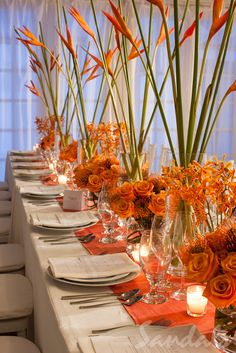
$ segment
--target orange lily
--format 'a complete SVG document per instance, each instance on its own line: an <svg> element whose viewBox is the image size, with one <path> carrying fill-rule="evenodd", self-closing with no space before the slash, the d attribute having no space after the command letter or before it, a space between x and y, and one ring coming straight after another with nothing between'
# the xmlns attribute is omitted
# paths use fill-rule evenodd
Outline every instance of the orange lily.
<svg viewBox="0 0 236 353"><path fill-rule="evenodd" d="M191 37L195 30L196 26L196 20L194 20L194 21L190 27L188 28L184 34L182 39L179 44L181 46L184 42L184 41L190 37ZM200 21L203 15L203 12L201 12L199 16Z"/></svg>
<svg viewBox="0 0 236 353"><path fill-rule="evenodd" d="M215 18L214 22L212 24L209 34L208 41L221 29L226 22L228 18L229 12L229 10L227 10L221 17ZM234 2L233 12L236 4Z"/></svg>
<svg viewBox="0 0 236 353"><path fill-rule="evenodd" d="M25 26L22 27L25 29L22 29L18 28L18 30L26 36L30 40L19 38L20 37L16 38L21 41L25 44L39 46L45 47L44 44L39 41L29 29Z"/></svg>
<svg viewBox="0 0 236 353"><path fill-rule="evenodd" d="M85 63L84 64L83 69L81 73L81 77L83 77L84 73L85 74L93 68L88 68L88 64L89 65L91 61L91 57L90 59L88 58L87 58Z"/></svg>
<svg viewBox="0 0 236 353"><path fill-rule="evenodd" d="M113 17L106 12L103 12L104 14L117 30L123 34L132 44L134 44L134 40L131 32L121 15L119 11L111 0L109 0L109 1L114 17Z"/></svg>
<svg viewBox="0 0 236 353"><path fill-rule="evenodd" d="M31 86L29 85L25 85L25 87L27 87L30 91L31 93L39 97L41 96L39 92L35 86L32 80L29 82L31 82Z"/></svg>
<svg viewBox="0 0 236 353"><path fill-rule="evenodd" d="M218 20L221 15L223 4L223 0L214 0L213 9L213 22L212 20L213 24L217 18Z"/></svg>
<svg viewBox="0 0 236 353"><path fill-rule="evenodd" d="M76 8L72 6L68 11L77 22L83 30L89 34L95 41L96 39L95 35L94 33L88 25L87 23Z"/></svg>
<svg viewBox="0 0 236 353"><path fill-rule="evenodd" d="M33 72L34 71L36 74L38 71L38 69L36 68L42 69L42 65L41 64L38 60L31 57L30 60L30 66Z"/></svg>
<svg viewBox="0 0 236 353"><path fill-rule="evenodd" d="M111 63L113 55L114 55L118 48L117 47L113 50L108 50L108 52L106 53L104 53L105 58L108 70L108 73L112 76L113 76L113 72L111 68ZM99 58L92 54L88 52L87 52L90 57L92 57L99 67L103 69L104 67L102 62Z"/></svg>
<svg viewBox="0 0 236 353"><path fill-rule="evenodd" d="M236 79L231 86L230 86L225 95L226 96L235 91L236 91Z"/></svg>
<svg viewBox="0 0 236 353"><path fill-rule="evenodd" d="M164 8L163 1L161 0L147 0L148 2L153 4L157 6L160 10L161 13L164 14Z"/></svg>
<svg viewBox="0 0 236 353"><path fill-rule="evenodd" d="M128 56L128 60L130 61L130 60L134 59L144 52L144 49L142 49L142 50L138 52L136 48L139 48L142 42L142 39L138 40L138 35L134 40L136 46L132 46L131 50Z"/></svg>
<svg viewBox="0 0 236 353"><path fill-rule="evenodd" d="M120 37L120 33L115 27L115 38L118 50L121 51Z"/></svg>
<svg viewBox="0 0 236 353"><path fill-rule="evenodd" d="M72 39L68 26L66 26L67 40L63 37L61 33L57 30L57 32L65 46L66 46L74 58L77 58L77 56L73 46L73 42Z"/></svg>
<svg viewBox="0 0 236 353"><path fill-rule="evenodd" d="M158 39L157 38L156 47L157 47L166 39L166 35L163 21L162 23ZM169 9L167 5L165 13L166 20L168 20L168 15ZM169 31L169 35L171 35L174 31L174 27L172 27Z"/></svg>
<svg viewBox="0 0 236 353"><path fill-rule="evenodd" d="M59 53L55 58L54 51L51 52L50 61L50 70L51 72L54 68L56 64L57 63L59 58Z"/></svg>
<svg viewBox="0 0 236 353"><path fill-rule="evenodd" d="M94 66L90 69L94 68L93 69L91 73L87 79L86 79L85 83L87 83L87 82L92 80L101 75L97 74L96 73L99 67L99 65L96 65Z"/></svg>

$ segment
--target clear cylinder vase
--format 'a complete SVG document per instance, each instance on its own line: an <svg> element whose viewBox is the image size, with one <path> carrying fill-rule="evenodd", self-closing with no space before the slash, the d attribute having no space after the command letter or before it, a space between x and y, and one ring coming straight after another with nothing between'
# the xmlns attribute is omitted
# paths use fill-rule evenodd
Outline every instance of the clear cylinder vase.
<svg viewBox="0 0 236 353"><path fill-rule="evenodd" d="M236 307L234 306L230 306L230 307L223 309L216 309L215 316L215 326L213 331L212 340L215 346L223 352L228 353L235 353L236 351Z"/></svg>

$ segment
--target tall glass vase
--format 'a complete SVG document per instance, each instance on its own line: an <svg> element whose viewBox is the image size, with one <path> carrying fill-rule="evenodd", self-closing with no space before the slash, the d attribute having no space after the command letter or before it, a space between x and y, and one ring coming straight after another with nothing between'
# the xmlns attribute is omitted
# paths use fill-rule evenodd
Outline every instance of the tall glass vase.
<svg viewBox="0 0 236 353"><path fill-rule="evenodd" d="M172 297L177 300L185 300L186 296L185 279L186 273L184 265L182 262L181 257L183 247L189 245L191 241L195 238L196 230L195 213L189 208L183 209L176 211L170 227L170 235L172 243L172 257L173 255L172 264L172 273L168 269L168 273L169 273L175 276L179 277L179 282L177 290L172 293Z"/></svg>
<svg viewBox="0 0 236 353"><path fill-rule="evenodd" d="M212 340L216 347L221 351L227 353L235 353L236 351L236 307L234 306L229 306L228 308L222 309L216 309L215 316L215 327L213 331Z"/></svg>

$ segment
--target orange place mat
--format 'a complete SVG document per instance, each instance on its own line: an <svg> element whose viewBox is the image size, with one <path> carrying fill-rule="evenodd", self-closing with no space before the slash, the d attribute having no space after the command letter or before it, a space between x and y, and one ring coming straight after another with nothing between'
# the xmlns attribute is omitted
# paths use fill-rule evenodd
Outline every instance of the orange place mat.
<svg viewBox="0 0 236 353"><path fill-rule="evenodd" d="M51 186L58 185L57 177L56 175L52 173L53 174L46 175L48 176L43 176L40 178L42 183L45 185Z"/></svg>
<svg viewBox="0 0 236 353"><path fill-rule="evenodd" d="M102 231L103 233L103 227L100 221L97 224L92 226L85 229L79 230L75 232L76 236L83 236L89 233L93 233L96 235L96 239L89 243L83 245L89 252L90 254L94 255L105 254L109 254L123 252L126 250L126 241L119 241L115 243L111 244L104 244L98 241L103 237Z"/></svg>
<svg viewBox="0 0 236 353"><path fill-rule="evenodd" d="M177 301L173 299L169 299L168 301L162 304L158 304L154 305L138 302L130 307L124 307L137 325L146 324L166 324L172 326L181 325L192 324L196 325L199 330L202 334L208 334L212 332L214 325L214 314L215 310L214 306L210 303L208 303L206 315L199 318L190 317L187 313L187 305L185 301ZM121 292L136 288L140 289L142 293L146 293L149 289L149 285L143 273L141 273L137 278L129 282L111 287L114 292Z"/></svg>
<svg viewBox="0 0 236 353"><path fill-rule="evenodd" d="M190 317L187 313L187 306L185 301L178 301L171 299L165 303L157 305L152 305L139 302L130 307L124 307L137 325L146 324L156 324L172 326L181 325L192 324L196 325L199 331L209 337L214 327L214 317L215 307L210 303L208 303L207 312L203 317L198 318ZM98 241L102 237L101 233L103 229L101 222L96 225L79 231L75 233L78 237L86 234L92 232L96 234L96 239L90 243L82 245L89 251L89 253L93 255L122 252L126 250L126 242L122 241L112 244L103 244ZM143 271L138 277L128 282L119 285L111 286L112 290L116 293L127 291L131 289L139 288L143 294L149 291L149 284L145 277Z"/></svg>

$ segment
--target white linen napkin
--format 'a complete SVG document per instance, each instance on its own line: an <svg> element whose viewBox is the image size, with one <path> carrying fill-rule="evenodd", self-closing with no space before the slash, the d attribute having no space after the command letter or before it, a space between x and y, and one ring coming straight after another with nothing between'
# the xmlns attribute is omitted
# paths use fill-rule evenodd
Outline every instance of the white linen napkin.
<svg viewBox="0 0 236 353"><path fill-rule="evenodd" d="M41 185L37 186L25 186L20 188L20 193L23 194L42 195L57 195L63 192L63 191L68 187L64 185L46 186Z"/></svg>
<svg viewBox="0 0 236 353"><path fill-rule="evenodd" d="M138 264L134 263L126 253L117 253L115 254L109 254L101 256L97 255L92 256L90 255L85 255L78 257L61 257L49 258L48 260L50 268L55 278L89 279L109 277L122 274L131 273L140 273L140 268Z"/></svg>
<svg viewBox="0 0 236 353"><path fill-rule="evenodd" d="M82 211L80 212L56 212L52 213L40 212L35 212L30 214L30 221L32 225L39 226L51 227L62 228L70 228L84 226L93 223L93 224L97 223L98 219L94 214L92 211Z"/></svg>

